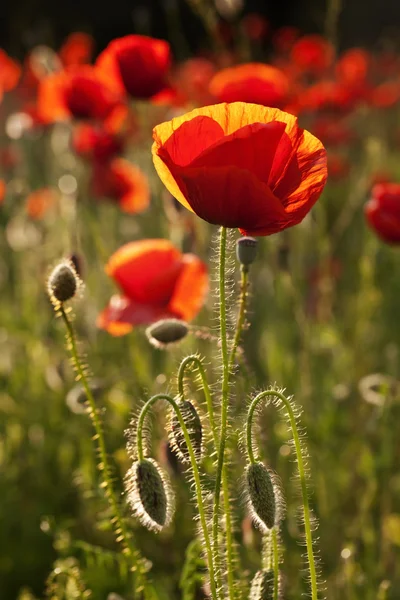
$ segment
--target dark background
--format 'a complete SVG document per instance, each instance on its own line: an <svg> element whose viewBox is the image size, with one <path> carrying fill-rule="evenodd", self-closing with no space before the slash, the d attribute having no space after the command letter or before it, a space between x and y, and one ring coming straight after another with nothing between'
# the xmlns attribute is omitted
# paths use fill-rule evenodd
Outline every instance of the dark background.
<svg viewBox="0 0 400 600"><path fill-rule="evenodd" d="M64 1L50 0L0 0L0 45L19 59L31 48L41 42L57 48L65 36L72 31L81 30L91 33L95 38L98 51L102 50L111 39L134 32L148 34L169 39L174 43L174 28L178 26L186 39L186 47L189 54L207 46L206 36L201 23L184 0L69 0ZM323 33L329 8L339 3L341 7L337 30L337 40L339 48L361 45L371 48L382 45L383 40L397 46L400 39L400 0L244 0L244 10L240 13L259 12L267 17L273 30L283 25L295 25L306 33L316 32Z"/></svg>

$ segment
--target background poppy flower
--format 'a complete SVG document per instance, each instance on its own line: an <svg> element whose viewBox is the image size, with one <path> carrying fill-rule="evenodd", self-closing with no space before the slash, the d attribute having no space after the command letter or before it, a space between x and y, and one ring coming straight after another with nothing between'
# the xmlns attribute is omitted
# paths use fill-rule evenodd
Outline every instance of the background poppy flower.
<svg viewBox="0 0 400 600"><path fill-rule="evenodd" d="M96 64L103 73L114 80L121 90L125 90L132 98L147 99L160 92L166 85L166 79L171 61L170 47L167 42L149 37L138 35L130 35L112 41L97 59Z"/></svg>
<svg viewBox="0 0 400 600"><path fill-rule="evenodd" d="M331 43L318 34L304 36L297 40L293 46L291 52L291 57L293 62L304 71L312 74L319 75L328 69L332 64L334 60L334 49Z"/></svg>
<svg viewBox="0 0 400 600"><path fill-rule="evenodd" d="M41 80L38 92L38 107L39 113L45 122L51 122L68 119L72 117L78 119L105 119L115 108L121 100L120 96L113 85L93 67L86 65L69 69L49 76Z"/></svg>
<svg viewBox="0 0 400 600"><path fill-rule="evenodd" d="M72 140L72 146L74 150L78 155L104 163L122 152L124 147L124 139L121 137L106 130L105 128L87 123L81 123L74 128Z"/></svg>
<svg viewBox="0 0 400 600"><path fill-rule="evenodd" d="M82 32L74 32L67 37L59 51L59 56L64 67L69 67L75 65L89 64L93 53L94 45L94 39L89 34Z"/></svg>
<svg viewBox="0 0 400 600"><path fill-rule="evenodd" d="M4 202L6 194L6 184L4 180L2 179L0 179L0 204L2 204Z"/></svg>
<svg viewBox="0 0 400 600"><path fill-rule="evenodd" d="M29 217L33 219L38 220L42 219L51 208L56 204L57 200L57 195L55 191L51 189L47 188L41 188L43 189L36 190L30 193L26 200L26 210Z"/></svg>
<svg viewBox="0 0 400 600"><path fill-rule="evenodd" d="M210 93L220 102L234 102L238 101L264 105L272 107L281 107L287 98L289 85L288 80L284 73L275 67L260 63L249 63L221 70L221 71L214 76L210 83Z"/></svg>
<svg viewBox="0 0 400 600"><path fill-rule="evenodd" d="M371 198L365 206L365 213L366 219L369 225L383 241L393 244L400 244L400 184L394 183L380 183L373 187L371 193Z"/></svg>
<svg viewBox="0 0 400 600"><path fill-rule="evenodd" d="M92 193L98 197L108 197L116 201L119 205L122 211L132 214L140 213L148 207L150 200L150 193L148 181L146 176L141 170L124 159L117 158L105 164L101 162L94 163L93 168L91 187Z"/></svg>
<svg viewBox="0 0 400 600"><path fill-rule="evenodd" d="M4 50L0 49L0 88L5 91L9 91L15 88L20 78L21 74L21 68L18 62L17 62L10 57L8 55Z"/></svg>
<svg viewBox="0 0 400 600"><path fill-rule="evenodd" d="M152 239L132 242L123 246L111 257L106 266L106 273L116 281L123 294L112 297L108 306L99 316L97 322L98 327L106 330L113 335L123 335L129 332L134 325L145 325L163 318L173 317L189 321L197 315L203 305L208 289L208 276L205 264L193 254L182 254L169 240L159 239Z"/></svg>
<svg viewBox="0 0 400 600"><path fill-rule="evenodd" d="M280 231L302 221L321 193L327 179L326 152L320 141L299 127L295 117L279 110L246 103L216 105L197 109L173 120L156 126L153 133L155 141L152 148L154 164L161 179L173 196L189 209L208 222L229 227L239 228L242 233L253 235L267 235Z"/></svg>

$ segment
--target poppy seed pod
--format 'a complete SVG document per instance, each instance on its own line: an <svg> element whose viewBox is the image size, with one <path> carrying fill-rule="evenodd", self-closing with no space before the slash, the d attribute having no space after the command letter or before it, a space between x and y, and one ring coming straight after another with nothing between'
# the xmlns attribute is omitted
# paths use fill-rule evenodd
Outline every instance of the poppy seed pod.
<svg viewBox="0 0 400 600"><path fill-rule="evenodd" d="M47 285L48 293L53 303L54 304L66 302L75 296L79 285L79 279L72 263L65 261L56 266L51 273L48 279Z"/></svg>
<svg viewBox="0 0 400 600"><path fill-rule="evenodd" d="M202 440L203 434L201 421L198 413L194 405L188 401L184 401L178 404L185 424L188 431L189 437L197 460L201 457L202 447ZM176 413L174 412L172 419L171 426L172 433L171 440L176 451L182 461L187 461L189 458L187 445Z"/></svg>
<svg viewBox="0 0 400 600"><path fill-rule="evenodd" d="M146 458L139 461L135 462L128 472L126 477L127 499L135 514L144 526L155 531L160 531L171 522L172 510L172 497L169 485L164 474L161 470L159 466L154 460Z"/></svg>
<svg viewBox="0 0 400 600"><path fill-rule="evenodd" d="M252 580L250 593L249 600L273 600L274 594L274 571L271 569L264 569L257 572Z"/></svg>
<svg viewBox="0 0 400 600"><path fill-rule="evenodd" d="M263 533L266 533L274 527L277 514L275 492L270 472L264 464L259 462L250 464L247 468L246 473L246 479L249 507L251 511L253 519Z"/></svg>
<svg viewBox="0 0 400 600"><path fill-rule="evenodd" d="M258 243L256 239L252 237L247 236L239 238L236 243L236 253L238 261L244 266L247 267L253 263L256 257L257 253L257 249Z"/></svg>
<svg viewBox="0 0 400 600"><path fill-rule="evenodd" d="M146 336L151 344L158 348L164 348L170 344L181 341L188 334L188 326L186 322L178 319L163 319L153 324L146 329Z"/></svg>

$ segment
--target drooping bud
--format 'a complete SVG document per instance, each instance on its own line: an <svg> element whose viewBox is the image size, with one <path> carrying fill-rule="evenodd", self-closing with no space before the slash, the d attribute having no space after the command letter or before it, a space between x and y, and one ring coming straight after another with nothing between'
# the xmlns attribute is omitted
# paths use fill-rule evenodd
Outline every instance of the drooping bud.
<svg viewBox="0 0 400 600"><path fill-rule="evenodd" d="M127 500L134 513L143 525L151 530L160 531L170 523L172 517L173 507L173 499L170 486L165 475L157 463L152 459L148 458L135 462L127 473L125 481L127 493Z"/></svg>
<svg viewBox="0 0 400 600"><path fill-rule="evenodd" d="M80 282L79 278L71 262L67 261L63 261L53 269L48 279L47 288L50 298L54 305L65 302L71 299L76 295Z"/></svg>
<svg viewBox="0 0 400 600"><path fill-rule="evenodd" d="M250 266L254 261L256 257L257 253L257 247L258 243L255 238L246 236L241 238L237 240L236 245L236 253L238 261L245 267Z"/></svg>
<svg viewBox="0 0 400 600"><path fill-rule="evenodd" d="M264 569L257 572L252 580L250 593L249 600L273 600L274 594L274 571L271 569Z"/></svg>
<svg viewBox="0 0 400 600"><path fill-rule="evenodd" d="M71 388L66 397L66 403L69 408L73 413L78 414L83 414L87 412L87 398L85 389L82 384L79 383L72 388ZM95 401L99 399L104 389L104 385L98 380L93 380L89 382L89 387Z"/></svg>
<svg viewBox="0 0 400 600"><path fill-rule="evenodd" d="M260 462L249 464L246 471L246 477L248 500L249 506L253 519L263 533L267 533L274 526L277 514L276 500L274 486L270 472L266 466Z"/></svg>
<svg viewBox="0 0 400 600"><path fill-rule="evenodd" d="M181 341L187 334L189 330L187 323L181 320L170 318L172 319L163 319L149 326L146 330L146 334L148 339L151 344L158 348L164 348L171 344Z"/></svg>
<svg viewBox="0 0 400 600"><path fill-rule="evenodd" d="M183 401L178 405L188 432L191 443L197 460L201 459L202 449L202 441L203 435L201 419L194 405L188 401ZM174 411L171 423L171 441L179 457L183 462L187 462L189 459L189 455L187 446L182 429L177 416Z"/></svg>

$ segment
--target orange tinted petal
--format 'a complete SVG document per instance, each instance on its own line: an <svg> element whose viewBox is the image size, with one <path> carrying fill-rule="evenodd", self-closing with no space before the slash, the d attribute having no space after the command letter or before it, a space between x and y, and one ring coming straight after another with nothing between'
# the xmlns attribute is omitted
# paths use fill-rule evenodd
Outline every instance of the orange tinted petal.
<svg viewBox="0 0 400 600"><path fill-rule="evenodd" d="M89 34L82 32L74 32L69 35L63 44L59 52L59 56L64 66L80 65L89 63L90 61L94 46L94 40Z"/></svg>
<svg viewBox="0 0 400 600"><path fill-rule="evenodd" d="M111 167L115 177L120 182L119 199L119 204L122 210L130 214L134 214L142 212L148 208L150 201L150 190L147 176L141 170L124 159L113 159Z"/></svg>
<svg viewBox="0 0 400 600"><path fill-rule="evenodd" d="M177 281L174 292L168 307L174 314L187 321L191 320L197 315L204 303L209 287L209 280L205 264L197 257L191 254L185 254L183 257L183 268Z"/></svg>
<svg viewBox="0 0 400 600"><path fill-rule="evenodd" d="M0 49L0 87L5 91L9 91L15 88L20 78L22 70L18 62L17 62L7 55L7 54L4 50Z"/></svg>
<svg viewBox="0 0 400 600"><path fill-rule="evenodd" d="M38 98L37 102L38 110L41 119L46 123L62 120L67 120L70 114L66 103L65 92L67 81L65 73L57 73L44 78L40 83L38 91Z"/></svg>
<svg viewBox="0 0 400 600"><path fill-rule="evenodd" d="M230 104L224 103L196 109L172 120L156 126L153 131L154 142L152 147L153 161L159 177L173 196L187 208L191 209L185 197L167 166L159 155L161 149L176 131L183 124L191 121L197 117L207 117L215 121L222 128L224 135L229 135L241 128L254 123L269 123L276 120L287 124L285 131L290 138L295 134L298 128L297 123L297 118L277 109L269 108L254 104L249 104L241 102L237 102Z"/></svg>
<svg viewBox="0 0 400 600"><path fill-rule="evenodd" d="M26 210L28 215L33 219L37 220L43 218L46 214L54 205L56 201L56 195L53 190L44 188L33 192L29 195L26 201Z"/></svg>
<svg viewBox="0 0 400 600"><path fill-rule="evenodd" d="M169 240L156 239L131 242L121 247L110 259L106 266L106 273L115 279L127 297L138 302L146 303L148 302L166 306L170 299L177 279L182 267L181 254L172 244Z"/></svg>

